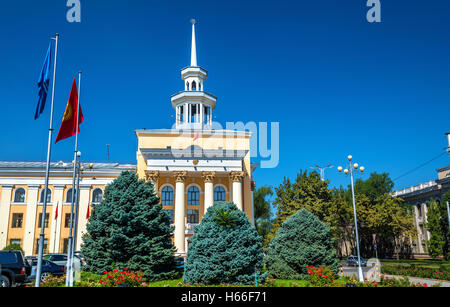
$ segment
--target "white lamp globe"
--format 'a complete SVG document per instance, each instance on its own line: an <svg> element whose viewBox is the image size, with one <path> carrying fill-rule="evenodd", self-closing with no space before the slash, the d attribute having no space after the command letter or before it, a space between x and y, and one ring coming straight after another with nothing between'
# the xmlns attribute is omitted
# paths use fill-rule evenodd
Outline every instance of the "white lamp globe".
<svg viewBox="0 0 450 307"><path fill-rule="evenodd" d="M350 161L352 160L352 156L350 154L348 157L349 162Z"/></svg>
<svg viewBox="0 0 450 307"><path fill-rule="evenodd" d="M348 172L348 169L345 169L344 172L346 174L348 174L349 170Z"/></svg>

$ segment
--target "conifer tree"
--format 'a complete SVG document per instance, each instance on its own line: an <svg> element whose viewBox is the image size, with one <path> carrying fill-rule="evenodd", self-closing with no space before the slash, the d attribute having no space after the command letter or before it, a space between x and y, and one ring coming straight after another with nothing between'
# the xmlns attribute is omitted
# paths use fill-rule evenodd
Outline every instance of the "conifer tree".
<svg viewBox="0 0 450 307"><path fill-rule="evenodd" d="M245 214L232 203L228 202L216 202L213 206L208 209L201 222L195 229L188 251L183 280L186 283L218 284L222 283L251 285L255 280L255 270L258 282L263 282L266 276L260 272L263 266L263 253L262 240L255 228L249 221Z"/></svg>
<svg viewBox="0 0 450 307"><path fill-rule="evenodd" d="M293 279L306 279L308 275L306 265L321 266L328 266L332 271L336 273L340 265L336 255L336 251L333 245L329 227L323 223L315 216L305 209L301 209L295 214L286 220L276 234L275 238L270 242L265 260L268 273L270 278Z"/></svg>
<svg viewBox="0 0 450 307"><path fill-rule="evenodd" d="M82 251L88 264L89 271L99 274L112 269L122 269L127 267L131 270L137 271L142 270L147 280L175 279L178 274L175 267L174 248L171 242L171 236L173 229L170 225L170 218L159 202L159 198L154 191L153 184L138 179L136 174L132 172L124 172L106 187L103 201L94 208L87 227L87 232L83 237Z"/></svg>

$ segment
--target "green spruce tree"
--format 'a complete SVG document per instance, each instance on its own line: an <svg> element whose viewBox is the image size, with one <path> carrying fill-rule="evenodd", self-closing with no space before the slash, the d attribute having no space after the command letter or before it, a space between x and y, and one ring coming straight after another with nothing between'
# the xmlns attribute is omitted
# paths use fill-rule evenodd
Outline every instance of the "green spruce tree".
<svg viewBox="0 0 450 307"><path fill-rule="evenodd" d="M266 276L260 272L263 266L263 249L261 239L254 226L251 225L245 214L232 203L228 202L216 202L213 206L208 209L201 222L195 229L194 235L189 246L183 279L184 283L221 284L219 283L240 284L245 284L249 285L255 282L255 271L258 282L263 282Z"/></svg>
<svg viewBox="0 0 450 307"><path fill-rule="evenodd" d="M330 228L320 221L316 216L304 209L303 208L286 220L276 234L275 238L270 242L265 260L268 273L270 278L291 279L307 279L307 265L322 266L328 266L333 272L337 273L340 263L336 256L336 251L334 247L330 232Z"/></svg>
<svg viewBox="0 0 450 307"><path fill-rule="evenodd" d="M104 198L102 202L95 206L87 226L87 232L83 237L82 251L88 264L89 271L99 274L112 269L122 269L126 267L134 271L142 270L147 280L159 280L176 278L178 274L175 267L174 248L171 242L171 234L174 230L170 225L170 218L168 214L162 207L151 183L147 183L143 180L138 180L137 175L131 172L123 172L119 177L106 187Z"/></svg>
<svg viewBox="0 0 450 307"><path fill-rule="evenodd" d="M448 254L450 237L448 221L448 216L446 202L449 201L450 195L448 191L444 197L442 202L430 199L428 207L427 218L427 222L425 223L425 227L430 233L430 238L427 242L427 247L428 253L432 258L436 258L439 256L443 256L445 260L449 258Z"/></svg>

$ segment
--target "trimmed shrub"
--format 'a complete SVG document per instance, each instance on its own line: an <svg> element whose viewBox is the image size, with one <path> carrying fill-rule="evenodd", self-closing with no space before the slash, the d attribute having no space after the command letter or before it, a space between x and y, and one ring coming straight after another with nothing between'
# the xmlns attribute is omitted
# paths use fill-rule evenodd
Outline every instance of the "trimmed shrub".
<svg viewBox="0 0 450 307"><path fill-rule="evenodd" d="M255 282L255 269L258 283L265 282L266 274L260 272L263 266L263 254L262 239L258 234L254 226L250 224L247 216L232 203L228 202L216 202L215 205L208 209L201 222L194 230L194 235L189 246L183 279L183 282L191 284L198 283L207 285L224 283L229 284L245 284L250 285Z"/></svg>
<svg viewBox="0 0 450 307"><path fill-rule="evenodd" d="M270 278L291 279L308 279L308 271L307 266L316 266L314 267L326 266L330 268L331 272L337 273L340 266L339 260L336 257L336 250L334 249L329 227L324 224L315 216L306 210L302 209L285 221L269 245L265 260L268 273Z"/></svg>

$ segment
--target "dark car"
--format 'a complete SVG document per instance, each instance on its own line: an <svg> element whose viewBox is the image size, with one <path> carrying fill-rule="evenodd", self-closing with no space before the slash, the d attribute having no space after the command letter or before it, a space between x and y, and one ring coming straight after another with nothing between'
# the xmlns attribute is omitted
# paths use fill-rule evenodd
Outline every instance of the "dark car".
<svg viewBox="0 0 450 307"><path fill-rule="evenodd" d="M27 269L28 265L25 261L21 251L0 251L0 262L1 274L0 287L10 287L16 285L22 285L26 282L27 276Z"/></svg>
<svg viewBox="0 0 450 307"><path fill-rule="evenodd" d="M358 257L356 256L349 256L346 261L347 265L350 266L358 266ZM366 261L362 258L360 257L362 267L366 267L367 265Z"/></svg>
<svg viewBox="0 0 450 307"><path fill-rule="evenodd" d="M57 265L57 264L51 261L44 259L42 259L41 274L41 281L44 281L47 277L51 275L54 276L60 276L64 274L65 270L64 266ZM32 264L31 273L26 282L30 282L37 279L36 278L37 264L38 263L37 259L32 259Z"/></svg>

